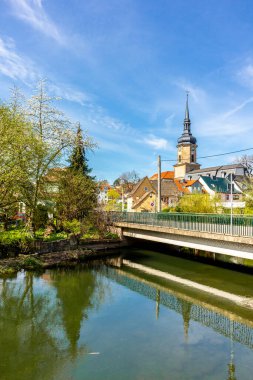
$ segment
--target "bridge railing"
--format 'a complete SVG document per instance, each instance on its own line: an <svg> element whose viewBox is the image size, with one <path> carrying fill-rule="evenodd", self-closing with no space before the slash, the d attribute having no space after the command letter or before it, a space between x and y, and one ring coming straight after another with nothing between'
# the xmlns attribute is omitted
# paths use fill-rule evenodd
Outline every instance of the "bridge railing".
<svg viewBox="0 0 253 380"><path fill-rule="evenodd" d="M180 213L156 213L140 212L142 213L134 212L111 212L110 216L111 222L120 222L135 223L147 225L169 227L173 228L203 232L216 233L228 235L244 236L253 237L253 216L234 215L232 219L232 225L231 222L230 214L202 214Z"/></svg>

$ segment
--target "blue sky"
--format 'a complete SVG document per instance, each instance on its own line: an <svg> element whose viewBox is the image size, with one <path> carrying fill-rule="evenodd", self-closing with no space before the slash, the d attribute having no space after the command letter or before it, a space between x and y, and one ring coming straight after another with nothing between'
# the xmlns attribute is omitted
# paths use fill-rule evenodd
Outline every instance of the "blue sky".
<svg viewBox="0 0 253 380"><path fill-rule="evenodd" d="M190 91L190 112L193 134L197 137L199 156L253 147L253 1L203 0L85 0L1 0L0 5L0 96L2 100L8 99L10 87L15 84L29 94L38 78L47 78L50 92L63 98L61 106L69 117L80 123L98 143L99 149L89 155L89 163L98 179L107 179L112 181L125 171L136 170L141 176L153 174L156 170L156 158L159 153L163 159L176 159L176 141L182 132L185 102L185 89ZM235 159L235 154L224 157L200 160L202 167L228 163ZM171 164L163 162L163 170L171 170Z"/></svg>

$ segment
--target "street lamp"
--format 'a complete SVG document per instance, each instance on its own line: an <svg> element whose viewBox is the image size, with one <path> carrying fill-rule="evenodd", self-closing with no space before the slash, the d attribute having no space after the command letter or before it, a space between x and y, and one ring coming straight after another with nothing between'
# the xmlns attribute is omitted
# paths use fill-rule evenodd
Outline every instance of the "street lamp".
<svg viewBox="0 0 253 380"><path fill-rule="evenodd" d="M232 236L233 234L233 196L232 179L233 175L231 171L230 176L230 182L231 188L230 195L231 199L230 216L230 232Z"/></svg>
<svg viewBox="0 0 253 380"><path fill-rule="evenodd" d="M157 206L157 212L160 212L161 210L161 157L162 156L158 155L158 159L157 163L158 167L158 173L157 182L158 180L157 185L158 183L157 190L157 195L158 199Z"/></svg>

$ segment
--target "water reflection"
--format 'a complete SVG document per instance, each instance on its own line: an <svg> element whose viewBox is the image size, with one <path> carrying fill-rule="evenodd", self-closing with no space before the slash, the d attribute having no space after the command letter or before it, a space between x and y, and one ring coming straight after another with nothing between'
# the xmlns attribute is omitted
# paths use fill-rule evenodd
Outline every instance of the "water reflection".
<svg viewBox="0 0 253 380"><path fill-rule="evenodd" d="M96 287L96 279L93 272L85 272L81 271L65 270L64 272L60 271L52 272L51 277L53 284L57 291L57 298L60 302L63 327L69 342L69 350L73 358L78 354L78 342L80 334L80 330L83 319L88 319L88 310L93 307L92 296ZM85 350L83 346L81 350Z"/></svg>
<svg viewBox="0 0 253 380"><path fill-rule="evenodd" d="M50 271L38 277L30 273L20 273L16 279L0 281L0 378L5 380L88 379L167 379L168 370L172 379L217 379L240 380L251 376L251 370L247 372L248 377L237 378L238 368L235 347L239 343L249 350L253 350L253 322L242 315L228 312L218 300L216 305L193 297L185 291L176 289L169 283L161 283L124 265L121 257L104 265L89 268L84 266L74 270L60 270ZM209 344L217 350L217 356L222 355L223 373L213 364L212 371L204 378L203 369L209 359ZM196 326L202 326L201 334L209 330L208 336L214 340L200 344L195 335L198 331ZM93 351L93 340L95 348L103 353L96 362L93 355L87 355ZM222 346L215 346L216 340L221 344L220 336L225 337L222 341Z"/></svg>
<svg viewBox="0 0 253 380"><path fill-rule="evenodd" d="M252 319L247 319L238 314L229 312L226 308L222 309L222 301L218 298L215 306L211 303L203 302L196 298L187 295L187 289L183 289L184 293L174 289L170 282L162 286L152 277L152 282L146 275L148 268L147 266L146 273L140 273L140 271L135 271L128 267L124 267L124 260L121 261L121 269L117 270L113 269L114 261L110 259L110 264L113 268L107 268L104 273L105 275L124 286L149 298L156 302L156 319L159 315L160 304L161 304L181 314L183 318L184 332L185 339L188 340L188 335L190 320L197 321L205 326L210 327L221 334L227 337L231 337L231 328L232 330L232 338L237 341L253 349L253 323ZM252 310L250 310L248 315L252 316ZM117 267L119 261L117 259Z"/></svg>
<svg viewBox="0 0 253 380"><path fill-rule="evenodd" d="M39 278L30 273L20 273L16 280L2 280L0 287L1 294L0 303L0 352L1 356L0 373L0 379L52 379L57 372L62 369L66 362L75 358L79 355L85 355L89 350L84 344L78 345L81 326L84 320L88 319L89 312L103 302L106 292L100 281L100 277L96 275L94 271L86 270L63 270L48 272Z"/></svg>
<svg viewBox="0 0 253 380"><path fill-rule="evenodd" d="M191 320L196 321L216 331L225 336L230 338L230 359L228 363L228 380L236 380L236 370L234 358L234 340L253 348L253 332L251 320L244 320L245 324L229 318L221 313L215 312L212 304L208 308L206 303L202 304L196 299L195 303L183 298L190 298L184 295L178 296L178 292L176 292L167 285L166 289L161 290L161 286L147 280L140 275L132 274L128 267L124 272L124 260L119 261L118 258L115 262L111 259L110 265L122 268L116 271L114 269L110 270L106 269L106 275L110 278L124 286L149 298L154 300L156 305L156 319L159 320L160 306L161 304L181 314L183 319L183 326L185 343L187 344L189 336L189 328ZM232 319L237 316L231 314ZM238 320L243 320L239 315ZM226 309L223 313L227 314ZM147 267L146 272L149 272Z"/></svg>
<svg viewBox="0 0 253 380"><path fill-rule="evenodd" d="M58 354L65 349L64 340L59 332L61 328L58 317L59 309L57 303L52 303L50 293L45 293L41 294L34 289L34 277L31 273L27 273L23 276L19 276L18 281L10 281L4 280L2 283L0 307L0 342L1 364L1 378L6 379L19 379L50 378L53 374L58 366L62 364L62 359Z"/></svg>

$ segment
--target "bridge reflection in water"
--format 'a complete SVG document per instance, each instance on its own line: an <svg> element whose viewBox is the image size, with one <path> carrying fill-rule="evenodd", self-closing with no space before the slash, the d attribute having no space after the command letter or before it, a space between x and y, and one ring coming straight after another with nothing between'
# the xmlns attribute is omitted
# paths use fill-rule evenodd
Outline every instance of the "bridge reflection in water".
<svg viewBox="0 0 253 380"><path fill-rule="evenodd" d="M206 327L210 328L222 335L230 339L230 356L228 364L227 380L236 380L234 357L234 341L253 349L253 321L244 319L237 315L232 314L224 310L217 308L220 311L214 311L215 307L202 302L187 296L182 295L178 296L174 290L154 283L136 275L114 267L107 266L102 269L103 275L119 284L156 302L156 318L159 319L160 308L160 304L182 315L183 322L185 343L188 343L188 333L191 320L199 323ZM117 267L122 267L122 260L111 260L111 264Z"/></svg>
<svg viewBox="0 0 253 380"><path fill-rule="evenodd" d="M188 340L188 335L189 325L191 320L199 323L214 330L220 334L246 346L253 349L253 322L244 318L212 305L187 296L183 298L183 294L178 297L178 292L176 292L168 286L161 286L155 283L142 278L132 273L126 272L121 269L110 267L105 267L103 270L103 275L128 288L156 302L156 317L159 317L160 304L182 315L184 326L185 339Z"/></svg>

